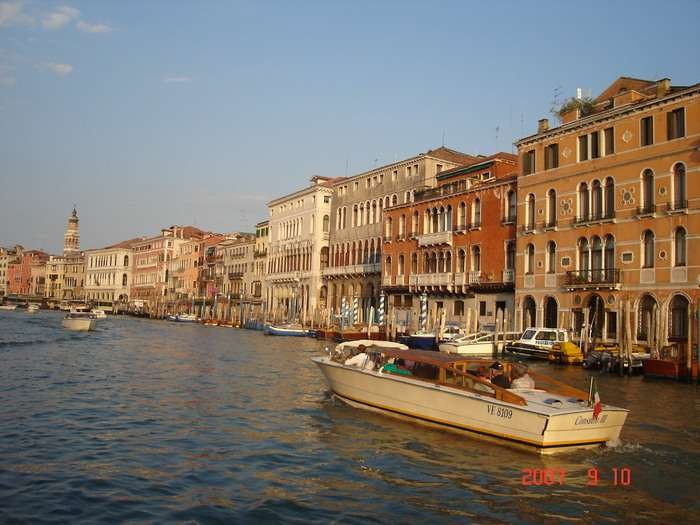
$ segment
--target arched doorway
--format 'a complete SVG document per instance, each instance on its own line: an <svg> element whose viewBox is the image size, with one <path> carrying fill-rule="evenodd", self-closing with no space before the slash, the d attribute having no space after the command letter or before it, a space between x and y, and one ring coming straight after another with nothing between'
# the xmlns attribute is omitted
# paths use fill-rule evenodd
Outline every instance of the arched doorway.
<svg viewBox="0 0 700 525"><path fill-rule="evenodd" d="M655 330L655 317L654 313L657 302L651 295L645 294L640 300L638 308L637 323L637 341L642 341L650 344Z"/></svg>
<svg viewBox="0 0 700 525"><path fill-rule="evenodd" d="M605 313L604 312L604 301L598 294L594 294L589 298L588 307L588 320L591 338L602 338Z"/></svg>
<svg viewBox="0 0 700 525"><path fill-rule="evenodd" d="M548 328L558 328L558 306L556 300L552 297L548 297L545 299L544 312L544 326Z"/></svg>
<svg viewBox="0 0 700 525"><path fill-rule="evenodd" d="M688 338L688 316L689 304L688 299L684 296L679 294L674 296L670 302L669 311L669 319L668 331L669 341L686 343Z"/></svg>
<svg viewBox="0 0 700 525"><path fill-rule="evenodd" d="M535 327L536 317L536 307L534 299L530 296L528 296L523 300L522 313L522 329L524 330L528 328Z"/></svg>

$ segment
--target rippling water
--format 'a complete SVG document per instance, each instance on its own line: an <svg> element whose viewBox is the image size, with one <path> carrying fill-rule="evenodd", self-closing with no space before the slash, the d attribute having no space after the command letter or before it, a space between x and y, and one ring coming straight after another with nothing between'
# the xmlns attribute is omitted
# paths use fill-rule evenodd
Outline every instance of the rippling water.
<svg viewBox="0 0 700 525"><path fill-rule="evenodd" d="M95 332L85 334L63 331L58 313L0 312L0 521L49 522L268 522L414 523L418 522L535 523L671 523L699 522L700 450L700 397L696 386L601 375L599 385L604 401L632 409L619 447L552 457L542 457L399 421L346 406L330 397L320 373L309 359L324 346L311 339L267 337L255 332L116 317L100 322ZM523 486L524 468L549 468L564 474L564 483L547 486ZM588 371L538 364L537 368L587 390ZM614 468L631 468L631 484L613 486ZM599 470L599 486L587 486L589 468Z"/></svg>

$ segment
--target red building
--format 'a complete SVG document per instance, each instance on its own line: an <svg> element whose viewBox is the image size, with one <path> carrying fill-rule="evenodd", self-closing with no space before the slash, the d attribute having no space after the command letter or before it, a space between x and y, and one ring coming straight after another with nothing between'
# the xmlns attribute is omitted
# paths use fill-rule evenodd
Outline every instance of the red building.
<svg viewBox="0 0 700 525"><path fill-rule="evenodd" d="M447 318L464 325L469 317L473 327L476 319L481 327L494 327L498 315L513 319L513 298L514 290L516 183L518 168L517 156L507 153L500 153L487 157L483 157L469 164L442 172L437 177L438 187L416 192L414 201L384 209L384 249L382 267L383 290L390 296L389 305L404 313L399 320L403 319L407 329L416 329L419 305L418 296L425 292L428 296L429 326L436 321L438 310L443 309Z"/></svg>
<svg viewBox="0 0 700 525"><path fill-rule="evenodd" d="M43 251L35 250L28 250L23 252L21 258L15 260L15 261L8 264L7 274L8 286L8 295L29 295L32 281L31 271L31 267L33 263L45 262L49 259L49 255Z"/></svg>

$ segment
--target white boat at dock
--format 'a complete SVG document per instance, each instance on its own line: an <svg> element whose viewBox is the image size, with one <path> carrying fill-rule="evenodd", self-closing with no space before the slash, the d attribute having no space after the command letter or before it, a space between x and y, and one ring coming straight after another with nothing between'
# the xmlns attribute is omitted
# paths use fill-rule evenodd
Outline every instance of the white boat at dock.
<svg viewBox="0 0 700 525"><path fill-rule="evenodd" d="M536 383L536 388L508 389L499 387L480 375L493 361L434 352L387 347L374 341L364 341L361 349L357 343L354 356L341 344L327 356L311 358L322 371L331 390L338 398L353 406L447 430L459 432L546 454L581 448L593 448L618 439L628 413L626 409L603 405L602 412L595 417L590 394L541 375L528 372ZM506 374L511 373L511 364L503 363Z"/></svg>
<svg viewBox="0 0 700 525"><path fill-rule="evenodd" d="M79 331L89 331L94 329L97 321L96 317L91 312L69 312L64 318L61 325L68 330Z"/></svg>
<svg viewBox="0 0 700 525"><path fill-rule="evenodd" d="M308 331L300 325L296 324L287 324L283 325L269 325L265 328L264 333L268 335L281 336L291 336L300 337L308 335Z"/></svg>
<svg viewBox="0 0 700 525"><path fill-rule="evenodd" d="M472 334L468 334L440 344L439 349L441 352L459 354L471 356L493 356L499 353L505 345L520 337L520 332L511 332L501 333L480 331Z"/></svg>
<svg viewBox="0 0 700 525"><path fill-rule="evenodd" d="M27 306L27 312L28 314L32 314L37 312L40 310L40 306L38 304L32 303Z"/></svg>
<svg viewBox="0 0 700 525"><path fill-rule="evenodd" d="M7 304L5 305L0 305L0 311L12 311L16 309L18 305L14 304Z"/></svg>
<svg viewBox="0 0 700 525"><path fill-rule="evenodd" d="M94 316L95 314L96 319L105 319L107 316L104 310L98 309L92 309L91 312Z"/></svg>

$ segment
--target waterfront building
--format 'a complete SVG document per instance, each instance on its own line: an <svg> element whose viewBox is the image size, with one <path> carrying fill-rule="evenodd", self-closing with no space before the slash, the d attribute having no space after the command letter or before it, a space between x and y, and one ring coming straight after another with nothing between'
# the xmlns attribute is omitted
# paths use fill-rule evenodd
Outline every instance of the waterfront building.
<svg viewBox="0 0 700 525"><path fill-rule="evenodd" d="M32 265L45 261L50 257L45 252L38 250L22 250L18 257L8 263L8 269L7 273L8 279L8 286L7 295L20 296L25 299L29 296L32 289Z"/></svg>
<svg viewBox="0 0 700 525"><path fill-rule="evenodd" d="M513 319L515 251L515 222L518 164L516 155L503 152L436 174L437 187L417 190L412 200L385 208L384 213L382 287L389 297L389 305L396 311L404 310L401 321L413 330L418 329L419 296L425 293L428 299L429 329L437 321L439 310L444 311L447 320L457 321L463 327L468 320L473 330L476 320L480 329L495 329L503 318Z"/></svg>
<svg viewBox="0 0 700 525"><path fill-rule="evenodd" d="M217 254L217 245L225 240L236 236L238 234L226 235L215 233L208 233L199 241L198 274L198 297L203 301L209 301L212 306L216 296L223 291L224 281L224 274L216 272L217 264L221 263L221 254Z"/></svg>
<svg viewBox="0 0 700 525"><path fill-rule="evenodd" d="M8 294L9 284L9 265L18 261L19 260L24 249L21 245L17 245L13 248L8 248L0 247L0 299Z"/></svg>
<svg viewBox="0 0 700 525"><path fill-rule="evenodd" d="M576 337L585 325L589 334L601 341L619 341L625 324L621 312L628 309L633 341L648 346L669 341L682 346L687 344L692 311L698 307L700 274L700 140L700 84L674 87L669 79L652 81L621 77L593 100L573 99L563 108L561 125L550 127L547 119L540 120L537 132L516 142L521 160L521 174L518 179L518 222L516 266L516 317L518 329L537 326L570 328Z"/></svg>
<svg viewBox="0 0 700 525"><path fill-rule="evenodd" d="M222 299L225 298L231 309L227 314L221 310L220 317L234 317L239 320L258 314L262 301L262 296L254 290L253 283L255 276L255 270L254 255L256 243L255 234L243 233L234 238L227 239L217 244L217 275L221 275L223 279L223 287L221 291Z"/></svg>
<svg viewBox="0 0 700 525"><path fill-rule="evenodd" d="M269 220L265 220L256 224L256 233L254 255L254 275L252 283L252 296L261 298L261 309L263 316L267 310L267 304L265 303L266 291L266 281L265 277L267 268L267 262L269 238Z"/></svg>
<svg viewBox="0 0 700 525"><path fill-rule="evenodd" d="M197 295L199 270L198 271L200 239L192 239L178 245L174 257L165 264L168 278L167 289L168 311L179 313L190 310Z"/></svg>
<svg viewBox="0 0 700 525"><path fill-rule="evenodd" d="M360 308L358 323L363 321L364 314L370 306L376 306L381 283L382 221L383 210L390 207L410 203L416 191L435 186L438 173L474 160L476 157L443 147L370 170L336 182L333 186L334 191L331 212L330 239L330 261L323 273L329 296L329 305L332 310L339 310L343 296L350 305L357 296Z"/></svg>
<svg viewBox="0 0 700 525"><path fill-rule="evenodd" d="M85 300L106 311L126 310L128 306L132 276L133 254L132 246L143 238L136 238L102 248L85 251Z"/></svg>
<svg viewBox="0 0 700 525"><path fill-rule="evenodd" d="M274 319L292 319L309 320L313 316L320 319L322 309L326 307L326 289L322 281L322 270L327 266L333 192L333 183L339 180L326 177L313 176L310 186L269 202L269 234L268 271L266 277L266 303Z"/></svg>
<svg viewBox="0 0 700 525"><path fill-rule="evenodd" d="M155 315L163 315L165 308L167 285L167 264L173 257L180 245L190 240L202 237L203 232L197 228L190 226L172 226L168 228L162 229L159 235L143 239L136 242L132 245L133 253L132 279L130 290L130 304L133 309Z"/></svg>
<svg viewBox="0 0 700 525"><path fill-rule="evenodd" d="M46 276L48 280L45 287L45 296L52 303L65 300L70 301L84 300L85 256L80 250L79 219L75 206L69 218L64 238L63 254L59 256L50 256L47 266Z"/></svg>
<svg viewBox="0 0 700 525"><path fill-rule="evenodd" d="M47 263L46 258L39 257L30 262L30 282L29 295L32 300L37 301L43 301L45 294L46 275Z"/></svg>

